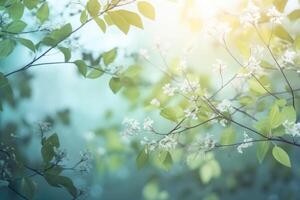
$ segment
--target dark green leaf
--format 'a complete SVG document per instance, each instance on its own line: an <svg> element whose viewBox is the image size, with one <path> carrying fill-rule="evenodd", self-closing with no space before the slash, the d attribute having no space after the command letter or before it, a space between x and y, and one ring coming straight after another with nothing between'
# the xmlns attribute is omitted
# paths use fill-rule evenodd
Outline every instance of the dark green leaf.
<svg viewBox="0 0 300 200"><path fill-rule="evenodd" d="M23 16L24 10L24 5L20 2L16 2L14 3L8 8L8 12L11 18L15 20L19 19Z"/></svg>
<svg viewBox="0 0 300 200"><path fill-rule="evenodd" d="M71 56L71 50L68 48L62 47L57 48L63 53L65 60L65 62L68 62L70 60Z"/></svg>
<svg viewBox="0 0 300 200"><path fill-rule="evenodd" d="M36 48L35 50L35 46L32 41L24 38L18 38L18 40L21 44L29 49L34 52L35 52Z"/></svg>
<svg viewBox="0 0 300 200"><path fill-rule="evenodd" d="M29 199L33 199L34 196L36 192L37 187L35 182L31 179L27 177L23 178L22 177L21 184L21 193Z"/></svg>
<svg viewBox="0 0 300 200"><path fill-rule="evenodd" d="M76 67L77 65L78 70L80 73L81 74L85 77L86 77L87 71L87 67L88 67L86 63L82 60L79 60L75 61L75 63Z"/></svg>
<svg viewBox="0 0 300 200"><path fill-rule="evenodd" d="M147 154L145 149L142 149L138 155L136 159L136 164L138 169L140 169L144 167L147 163L149 158L149 155Z"/></svg>
<svg viewBox="0 0 300 200"><path fill-rule="evenodd" d="M9 39L5 39L5 40L0 41L0 58L2 58L6 57L11 54L14 49L16 45L15 41Z"/></svg>
<svg viewBox="0 0 300 200"><path fill-rule="evenodd" d="M9 24L6 31L13 33L19 33L23 31L27 25L26 23L20 20L16 20Z"/></svg>

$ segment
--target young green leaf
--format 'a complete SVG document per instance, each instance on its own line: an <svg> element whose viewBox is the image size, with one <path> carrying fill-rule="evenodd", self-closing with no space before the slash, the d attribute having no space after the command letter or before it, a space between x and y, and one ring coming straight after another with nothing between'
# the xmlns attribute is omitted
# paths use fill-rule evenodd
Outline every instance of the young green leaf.
<svg viewBox="0 0 300 200"><path fill-rule="evenodd" d="M102 31L103 32L105 33L106 31L106 25L104 21L105 20L100 19L99 17L95 17L94 20L97 24L98 26Z"/></svg>
<svg viewBox="0 0 300 200"><path fill-rule="evenodd" d="M286 41L293 43L294 40L293 39L291 36L282 26L279 25L275 27L274 30L274 35L275 35L279 38Z"/></svg>
<svg viewBox="0 0 300 200"><path fill-rule="evenodd" d="M111 11L106 13L108 14L110 18L112 23L118 27L124 34L127 34L128 33L130 28L130 24L121 16L120 15L118 12L114 11Z"/></svg>
<svg viewBox="0 0 300 200"><path fill-rule="evenodd" d="M268 151L270 146L270 142L262 142L258 144L257 151L257 157L259 161L259 163L263 163L262 162L264 159Z"/></svg>
<svg viewBox="0 0 300 200"><path fill-rule="evenodd" d="M6 31L13 33L19 33L23 31L26 27L27 25L24 21L18 20L11 22L8 26Z"/></svg>
<svg viewBox="0 0 300 200"><path fill-rule="evenodd" d="M101 8L101 6L99 2L97 1L99 0L89 0L87 3L86 7L89 13L92 17L94 17L98 15Z"/></svg>
<svg viewBox="0 0 300 200"><path fill-rule="evenodd" d="M226 129L225 129L222 134L221 137L221 144L226 145L233 144L235 141L236 135L233 129L231 127Z"/></svg>
<svg viewBox="0 0 300 200"><path fill-rule="evenodd" d="M95 68L88 73L87 78L94 79L98 78L104 74L102 70L97 68Z"/></svg>
<svg viewBox="0 0 300 200"><path fill-rule="evenodd" d="M13 20L16 20L22 18L24 11L24 5L20 2L16 2L14 3L9 7L8 8L8 12L10 16Z"/></svg>
<svg viewBox="0 0 300 200"><path fill-rule="evenodd" d="M78 69L78 70L80 73L81 74L85 77L86 77L87 71L87 67L88 67L86 63L82 60L78 60L74 62Z"/></svg>
<svg viewBox="0 0 300 200"><path fill-rule="evenodd" d="M140 169L144 167L147 163L149 158L149 155L146 153L145 148L141 150L136 159L136 164L138 169Z"/></svg>
<svg viewBox="0 0 300 200"><path fill-rule="evenodd" d="M121 90L122 86L123 86L121 80L120 82L120 78L113 77L109 82L109 85L114 94L115 94L119 91Z"/></svg>
<svg viewBox="0 0 300 200"><path fill-rule="evenodd" d="M148 2L144 1L139 1L137 5L138 5L138 10L139 10L141 14L150 19L153 20L155 19L155 10L153 6Z"/></svg>
<svg viewBox="0 0 300 200"><path fill-rule="evenodd" d="M173 160L170 152L167 152L163 161L163 163L162 163L166 171L169 171L171 168L173 164Z"/></svg>
<svg viewBox="0 0 300 200"><path fill-rule="evenodd" d="M128 24L135 26L139 28L143 29L143 24L141 19L140 16L133 12L125 10L118 10L114 12L120 15L120 16L126 20Z"/></svg>
<svg viewBox="0 0 300 200"><path fill-rule="evenodd" d="M33 199L34 196L36 192L37 186L35 182L31 179L27 177L23 178L22 177L21 184L21 192L23 195L29 199Z"/></svg>
<svg viewBox="0 0 300 200"><path fill-rule="evenodd" d="M40 0L23 0L24 5L29 9L32 9L37 6L37 5L39 1Z"/></svg>
<svg viewBox="0 0 300 200"><path fill-rule="evenodd" d="M65 62L68 62L70 60L71 56L71 50L68 48L62 47L57 48L63 53L65 60Z"/></svg>
<svg viewBox="0 0 300 200"><path fill-rule="evenodd" d="M16 45L15 41L9 39L5 39L5 40L0 41L0 58L2 58L6 57L11 54L14 49Z"/></svg>
<svg viewBox="0 0 300 200"><path fill-rule="evenodd" d="M291 167L291 164L289 156L286 151L285 151L281 148L277 146L274 146L272 152L273 156L278 162L287 167Z"/></svg>
<svg viewBox="0 0 300 200"><path fill-rule="evenodd" d="M83 24L87 22L88 18L86 10L83 10L81 13L80 18L80 22Z"/></svg>
<svg viewBox="0 0 300 200"><path fill-rule="evenodd" d="M294 21L300 18L300 9L297 9L293 11L289 14L288 15L289 20Z"/></svg>
<svg viewBox="0 0 300 200"><path fill-rule="evenodd" d="M35 46L32 41L24 38L18 38L18 42L19 42L24 46L31 50L33 52L37 51L36 50Z"/></svg>
<svg viewBox="0 0 300 200"><path fill-rule="evenodd" d="M117 55L117 48L114 48L110 50L104 53L103 53L102 57L103 55L103 61L106 66L112 63L115 59Z"/></svg>
<svg viewBox="0 0 300 200"><path fill-rule="evenodd" d="M49 18L49 9L48 4L46 1L38 10L36 14L37 18L39 19L42 24Z"/></svg>

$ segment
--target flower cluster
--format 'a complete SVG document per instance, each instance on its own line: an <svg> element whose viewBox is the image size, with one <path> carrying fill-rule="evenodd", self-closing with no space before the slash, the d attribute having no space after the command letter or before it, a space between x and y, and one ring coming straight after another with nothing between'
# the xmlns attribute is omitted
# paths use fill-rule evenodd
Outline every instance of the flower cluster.
<svg viewBox="0 0 300 200"><path fill-rule="evenodd" d="M152 105L158 107L160 106L160 101L157 99L155 98L151 100L150 103Z"/></svg>
<svg viewBox="0 0 300 200"><path fill-rule="evenodd" d="M241 144L237 147L237 151L241 154L243 154L243 149L245 149L251 147L253 144L253 138L249 137L249 136L245 131L244 133L244 139L242 144Z"/></svg>
<svg viewBox="0 0 300 200"><path fill-rule="evenodd" d="M296 52L291 50L286 50L282 56L281 59L283 65L284 65L293 64L291 65L295 64L294 61L294 60L296 56Z"/></svg>
<svg viewBox="0 0 300 200"><path fill-rule="evenodd" d="M187 118L191 118L193 120L198 120L197 111L198 113L198 108L196 107L197 108L189 109L185 109L184 111L186 119Z"/></svg>
<svg viewBox="0 0 300 200"><path fill-rule="evenodd" d="M291 135L294 137L299 136L300 136L300 123L289 122L287 119L283 124L283 125L285 129L286 134Z"/></svg>
<svg viewBox="0 0 300 200"><path fill-rule="evenodd" d="M251 1L249 1L247 8L244 9L240 17L240 21L243 26L246 27L253 25L257 25L258 22L261 17L260 11L259 7L258 7Z"/></svg>
<svg viewBox="0 0 300 200"><path fill-rule="evenodd" d="M80 155L79 168L81 172L88 172L90 171L92 167L91 168L91 163L93 159L93 155L92 154L89 150L84 150L86 151L80 151Z"/></svg>
<svg viewBox="0 0 300 200"><path fill-rule="evenodd" d="M209 22L206 27L207 27L205 32L212 37L217 39L220 43L223 43L225 38L228 33L230 33L232 29L228 23L221 22L217 21L211 21L213 22Z"/></svg>
<svg viewBox="0 0 300 200"><path fill-rule="evenodd" d="M168 96L174 96L177 89L177 88L172 86L170 85L172 84L168 83L164 85L163 88L163 93Z"/></svg>
<svg viewBox="0 0 300 200"><path fill-rule="evenodd" d="M146 153L153 151L157 149L160 149L168 151L171 150L175 149L178 143L176 139L175 139L173 135L167 135L162 138L163 139L157 140L153 140L155 139L150 140L148 137L144 137L141 142L141 144L146 146Z"/></svg>
<svg viewBox="0 0 300 200"><path fill-rule="evenodd" d="M126 118L125 118L122 123L125 127L125 129L122 133L123 136L129 136L136 135L141 129L140 124L136 119Z"/></svg>
<svg viewBox="0 0 300 200"><path fill-rule="evenodd" d="M285 15L277 10L275 6L272 6L269 10L268 8L267 15L269 18L270 16L270 21L275 24L281 24L285 16Z"/></svg>
<svg viewBox="0 0 300 200"><path fill-rule="evenodd" d="M232 105L231 101L227 100L229 99L223 99L221 103L217 105L217 109L221 112L228 112L230 113L234 111L234 107Z"/></svg>

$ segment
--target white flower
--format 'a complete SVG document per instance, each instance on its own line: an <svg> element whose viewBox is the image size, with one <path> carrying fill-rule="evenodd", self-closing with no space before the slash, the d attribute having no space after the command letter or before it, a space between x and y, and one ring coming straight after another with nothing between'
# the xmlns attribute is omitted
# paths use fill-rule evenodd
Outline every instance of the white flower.
<svg viewBox="0 0 300 200"><path fill-rule="evenodd" d="M226 127L228 122L226 119L222 119L218 122L222 125L220 126Z"/></svg>
<svg viewBox="0 0 300 200"><path fill-rule="evenodd" d="M251 55L248 60L248 61L244 63L244 65L249 71L249 73L261 73L262 71L262 69L260 65L261 63L262 62L258 60L253 56Z"/></svg>
<svg viewBox="0 0 300 200"><path fill-rule="evenodd" d="M228 66L224 64L222 60L218 59L217 59L215 64L213 64L213 72L222 73L227 67Z"/></svg>
<svg viewBox="0 0 300 200"><path fill-rule="evenodd" d="M270 17L270 21L275 24L281 24L283 20L285 15L277 10L275 6L272 6L272 7L268 9L267 14L268 17Z"/></svg>
<svg viewBox="0 0 300 200"><path fill-rule="evenodd" d="M294 60L296 56L296 52L295 51L287 50L286 50L281 59L284 65L288 64L292 64L292 65L294 64Z"/></svg>
<svg viewBox="0 0 300 200"><path fill-rule="evenodd" d="M230 113L234 111L234 109L231 102L229 100L225 99L219 104L218 103L217 109L221 112L228 112Z"/></svg>
<svg viewBox="0 0 300 200"><path fill-rule="evenodd" d="M241 154L243 153L243 149L249 148L249 147L253 145L253 138L250 138L246 132L244 132L244 139L242 144L241 144L237 147L237 151Z"/></svg>
<svg viewBox="0 0 300 200"><path fill-rule="evenodd" d="M287 119L283 124L283 125L285 129L286 134L292 135L293 137L300 136L300 123L289 122Z"/></svg>
<svg viewBox="0 0 300 200"><path fill-rule="evenodd" d="M155 99L152 99L150 103L151 105L159 107L160 105L160 101L158 99L154 98Z"/></svg>
<svg viewBox="0 0 300 200"><path fill-rule="evenodd" d="M230 33L232 29L228 23L221 22L217 21L212 21L207 24L206 30L205 32L209 35L215 38L220 42L222 43L225 41L223 41L228 33Z"/></svg>
<svg viewBox="0 0 300 200"><path fill-rule="evenodd" d="M205 152L212 150L214 147L215 149L216 142L213 138L213 135L212 135L208 133L207 133L204 138L201 136L200 135L197 139L197 144L200 145L201 150Z"/></svg>
<svg viewBox="0 0 300 200"><path fill-rule="evenodd" d="M194 120L198 120L197 111L199 109L196 108L194 109L186 109L184 110L185 116L186 118L190 118Z"/></svg>
<svg viewBox="0 0 300 200"><path fill-rule="evenodd" d="M140 49L139 51L139 55L143 57L148 60L150 58L149 53L147 49Z"/></svg>
<svg viewBox="0 0 300 200"><path fill-rule="evenodd" d="M178 88L172 87L170 83L169 83L163 86L163 93L168 96L174 96L175 93L177 89Z"/></svg>
<svg viewBox="0 0 300 200"><path fill-rule="evenodd" d="M180 61L179 66L179 70L182 71L186 70L187 68L187 62L186 58L182 58Z"/></svg>
<svg viewBox="0 0 300 200"><path fill-rule="evenodd" d="M182 81L178 87L181 92L185 94L188 93L193 92L199 89L199 82L195 81L191 81L186 79L183 81Z"/></svg>
<svg viewBox="0 0 300 200"><path fill-rule="evenodd" d="M144 130L146 130L151 131L153 128L153 124L154 122L151 118L147 117L144 121L143 126Z"/></svg>
<svg viewBox="0 0 300 200"><path fill-rule="evenodd" d="M153 140L150 140L146 137L144 137L141 141L141 145L146 145L147 148L145 148L145 152L148 153L150 150L150 152L155 150L158 146L158 145L157 141Z"/></svg>
<svg viewBox="0 0 300 200"><path fill-rule="evenodd" d="M135 119L125 118L122 123L125 127L125 129L122 133L123 136L131 136L138 133L141 129L140 127L140 123L136 120Z"/></svg>
<svg viewBox="0 0 300 200"><path fill-rule="evenodd" d="M177 144L176 138L175 140L172 136L166 135L164 138L159 141L159 147L165 150L171 150L176 148Z"/></svg>
<svg viewBox="0 0 300 200"><path fill-rule="evenodd" d="M248 3L248 4L247 8L244 9L240 17L240 21L243 26L246 27L253 25L256 25L261 17L260 11L259 7L258 7L250 0Z"/></svg>

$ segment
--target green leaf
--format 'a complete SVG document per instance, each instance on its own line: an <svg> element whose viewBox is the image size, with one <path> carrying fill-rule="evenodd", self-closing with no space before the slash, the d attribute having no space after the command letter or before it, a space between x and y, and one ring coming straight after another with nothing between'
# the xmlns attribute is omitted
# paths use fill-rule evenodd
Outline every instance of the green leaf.
<svg viewBox="0 0 300 200"><path fill-rule="evenodd" d="M127 34L128 33L130 28L130 24L119 14L115 11L111 11L106 13L108 14L110 18L112 23L118 27L124 34Z"/></svg>
<svg viewBox="0 0 300 200"><path fill-rule="evenodd" d="M35 182L31 179L27 177L23 178L22 177L21 184L21 193L29 199L33 199L34 196L36 192L37 186Z"/></svg>
<svg viewBox="0 0 300 200"><path fill-rule="evenodd" d="M41 152L43 159L45 163L49 163L53 158L55 155L55 150L57 147L58 149L60 145L58 136L55 132L55 134L53 134L49 137L46 140L45 137L42 141L42 145Z"/></svg>
<svg viewBox="0 0 300 200"><path fill-rule="evenodd" d="M287 120L290 122L296 122L296 119L297 115L295 110L292 106L288 106L283 108L281 113L282 121L283 123L286 119Z"/></svg>
<svg viewBox="0 0 300 200"><path fill-rule="evenodd" d="M103 70L94 68L94 69L89 72L87 76L88 77L86 78L95 79L103 75L104 74Z"/></svg>
<svg viewBox="0 0 300 200"><path fill-rule="evenodd" d="M78 69L78 70L80 73L81 74L85 77L86 77L87 71L87 67L88 67L86 63L82 60L78 60L74 62Z"/></svg>
<svg viewBox="0 0 300 200"><path fill-rule="evenodd" d="M37 5L39 1L40 0L23 0L24 4L28 9L32 9L37 6Z"/></svg>
<svg viewBox="0 0 300 200"><path fill-rule="evenodd" d="M291 167L291 164L289 156L286 151L281 148L277 146L274 146L272 152L273 156L278 162L287 167Z"/></svg>
<svg viewBox="0 0 300 200"><path fill-rule="evenodd" d="M9 16L14 20L20 19L23 15L24 11L24 5L20 2L16 2L12 4L8 9Z"/></svg>
<svg viewBox="0 0 300 200"><path fill-rule="evenodd" d="M167 152L164 159L162 164L163 164L165 170L169 171L171 168L173 164L173 160L170 152Z"/></svg>
<svg viewBox="0 0 300 200"><path fill-rule="evenodd" d="M141 150L136 159L136 165L138 169L140 169L144 167L147 163L149 158L149 156L146 152L145 148Z"/></svg>
<svg viewBox="0 0 300 200"><path fill-rule="evenodd" d="M118 78L114 77L110 79L109 85L114 94L115 94L119 91L121 90L122 86L123 86L121 80L120 82L120 78Z"/></svg>
<svg viewBox="0 0 300 200"><path fill-rule="evenodd" d="M56 45L68 37L72 32L72 27L70 23L69 23L53 31L42 40L42 41L45 45L54 46Z"/></svg>
<svg viewBox="0 0 300 200"><path fill-rule="evenodd" d="M47 20L48 20L49 16L49 9L48 4L46 1L38 10L36 14L37 18L39 19L42 24Z"/></svg>
<svg viewBox="0 0 300 200"><path fill-rule="evenodd" d="M125 10L118 10L114 12L116 13L126 20L128 24L135 26L139 28L143 29L143 24L141 19L140 16L133 12Z"/></svg>
<svg viewBox="0 0 300 200"><path fill-rule="evenodd" d="M71 58L71 50L68 48L62 47L57 48L63 53L65 60L65 62L68 62Z"/></svg>
<svg viewBox="0 0 300 200"><path fill-rule="evenodd" d="M285 40L289 42L293 43L294 40L293 39L290 35L282 26L279 25L275 27L274 30L274 34L278 37L283 40Z"/></svg>
<svg viewBox="0 0 300 200"><path fill-rule="evenodd" d="M74 197L78 196L77 195L77 189L74 185L71 179L67 177L53 174L45 173L44 177L48 183L50 185L56 187L63 187L68 190L69 193Z"/></svg>
<svg viewBox="0 0 300 200"><path fill-rule="evenodd" d="M257 151L257 157L259 161L259 163L263 163L262 162L264 159L267 153L270 146L270 142L262 142L258 144Z"/></svg>
<svg viewBox="0 0 300 200"><path fill-rule="evenodd" d="M26 23L20 20L16 20L9 24L6 31L13 33L19 33L23 31L27 25Z"/></svg>
<svg viewBox="0 0 300 200"><path fill-rule="evenodd" d="M274 3L275 8L276 7L278 11L283 12L285 8L288 1L289 0L274 0L273 5Z"/></svg>
<svg viewBox="0 0 300 200"><path fill-rule="evenodd" d="M269 113L269 117L268 115L270 123L272 129L276 128L282 124L282 122L279 111L279 108L277 104L274 104L271 108L270 112Z"/></svg>
<svg viewBox="0 0 300 200"><path fill-rule="evenodd" d="M295 49L296 47L296 50L300 50L300 35L298 35L295 39L294 44Z"/></svg>
<svg viewBox="0 0 300 200"><path fill-rule="evenodd" d="M233 128L231 126L230 128L226 128L223 132L221 136L221 144L224 145L229 145L234 143L236 138L236 135Z"/></svg>
<svg viewBox="0 0 300 200"><path fill-rule="evenodd" d="M87 10L83 10L81 13L80 18L80 22L83 24L87 22L88 18L86 11Z"/></svg>
<svg viewBox="0 0 300 200"><path fill-rule="evenodd" d="M11 54L14 49L16 45L15 41L9 39L5 39L5 40L0 41L0 58L2 58L6 57Z"/></svg>
<svg viewBox="0 0 300 200"><path fill-rule="evenodd" d="M103 55L103 59L104 63L106 66L112 63L115 59L117 55L117 48L114 48L110 50L104 53L103 53L102 57Z"/></svg>
<svg viewBox="0 0 300 200"><path fill-rule="evenodd" d="M103 32L105 33L106 31L106 25L104 21L105 20L100 19L99 17L95 17L94 20L97 24L98 26L102 31Z"/></svg>
<svg viewBox="0 0 300 200"><path fill-rule="evenodd" d="M98 15L101 8L101 6L99 2L97 1L99 0L89 0L86 6L87 9L89 13L92 17L94 17Z"/></svg>
<svg viewBox="0 0 300 200"><path fill-rule="evenodd" d="M293 11L288 15L289 20L294 21L300 18L300 9L297 9Z"/></svg>
<svg viewBox="0 0 300 200"><path fill-rule="evenodd" d="M138 9L142 15L152 20L156 19L155 18L155 10L153 6L149 3L145 1L139 1L137 5L138 5Z"/></svg>
<svg viewBox="0 0 300 200"><path fill-rule="evenodd" d="M36 50L35 46L32 41L24 38L18 38L18 42L19 42L24 46L31 50L31 51L35 52Z"/></svg>
<svg viewBox="0 0 300 200"><path fill-rule="evenodd" d="M2 102L2 100L6 99L11 102L13 101L13 91L9 83L7 78L5 77L3 73L0 72L0 102ZM1 44L0 46L1 48Z"/></svg>
<svg viewBox="0 0 300 200"><path fill-rule="evenodd" d="M178 118L182 117L182 109L179 107L165 107L167 108L162 109L160 113L160 115L169 120L176 122L178 121Z"/></svg>

